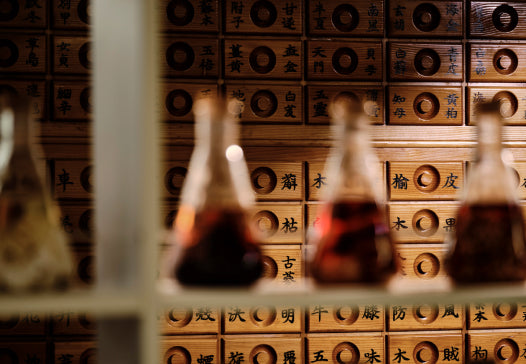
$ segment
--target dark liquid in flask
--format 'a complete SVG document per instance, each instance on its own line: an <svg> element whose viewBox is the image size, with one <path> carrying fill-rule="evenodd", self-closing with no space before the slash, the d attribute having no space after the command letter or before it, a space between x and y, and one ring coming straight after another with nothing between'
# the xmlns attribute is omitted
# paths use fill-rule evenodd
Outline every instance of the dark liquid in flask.
<svg viewBox="0 0 526 364"><path fill-rule="evenodd" d="M319 225L321 236L315 258L312 263L311 272L314 278L319 282L334 283L348 283L383 282L397 271L393 258L393 246L391 242L388 228L383 219L383 215L374 202L339 202L325 207L320 216Z"/></svg>
<svg viewBox="0 0 526 364"><path fill-rule="evenodd" d="M456 226L456 243L448 261L448 268L450 276L459 283L477 283L507 281L523 281L526 277L526 249L523 217L519 206L515 205L503 204L488 205L484 204L463 205L459 211Z"/></svg>
<svg viewBox="0 0 526 364"><path fill-rule="evenodd" d="M178 263L175 268L175 276L183 285L232 286L240 286L249 285L255 281L261 276L263 269L262 258L260 250L256 243L252 239L245 216L241 211L229 210L215 210L211 209L196 214L193 227L186 237L186 241L180 241L184 247Z"/></svg>

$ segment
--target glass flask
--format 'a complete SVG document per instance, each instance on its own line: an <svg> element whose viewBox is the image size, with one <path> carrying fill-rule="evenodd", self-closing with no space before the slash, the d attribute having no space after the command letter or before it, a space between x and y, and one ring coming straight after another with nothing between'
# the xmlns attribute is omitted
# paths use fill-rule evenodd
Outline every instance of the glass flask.
<svg viewBox="0 0 526 364"><path fill-rule="evenodd" d="M174 223L175 252L171 254L173 261L168 263L169 275L176 278L183 285L227 286L244 286L252 284L261 276L263 270L262 255L247 218L246 211L251 205L254 199L250 184L248 170L242 150L236 143L238 134L237 119L242 105L234 99L226 103L203 98L197 101L194 106L196 143L190 162L188 172L182 189L181 204Z"/></svg>
<svg viewBox="0 0 526 364"><path fill-rule="evenodd" d="M32 150L30 104L28 100L11 94L0 94L0 288L11 291L38 290L65 287L68 283L72 269L72 261L66 236L59 224L60 216L58 209L52 204L51 199L38 174Z"/></svg>
<svg viewBox="0 0 526 364"><path fill-rule="evenodd" d="M325 201L320 213L318 222L310 240L316 250L312 259L310 271L314 279L321 283L347 283L384 282L396 272L396 266L394 260L394 249L383 209L384 205L380 199L381 193L377 189L376 167L379 163L370 145L367 130L369 122L359 103L343 99L332 105L331 112L336 134L343 136L336 147L334 155L329 158L327 168L327 187Z"/></svg>
<svg viewBox="0 0 526 364"><path fill-rule="evenodd" d="M455 232L448 237L451 247L447 265L450 276L459 284L510 281L523 281L526 277L526 250L524 224L521 210L518 204L516 193L518 185L512 169L506 166L502 158L502 146L501 142L502 122L499 103L483 103L478 105L477 112L478 139L477 160L468 174L468 182L464 197L458 212Z"/></svg>

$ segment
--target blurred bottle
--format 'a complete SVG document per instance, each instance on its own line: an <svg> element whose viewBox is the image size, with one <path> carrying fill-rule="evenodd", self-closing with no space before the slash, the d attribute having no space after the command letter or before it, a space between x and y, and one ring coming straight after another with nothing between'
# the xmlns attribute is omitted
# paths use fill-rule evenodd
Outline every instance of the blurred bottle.
<svg viewBox="0 0 526 364"><path fill-rule="evenodd" d="M450 276L458 283L476 283L510 281L523 281L526 277L526 247L523 217L516 196L517 188L512 170L506 166L502 158L502 146L501 141L502 123L499 103L484 103L478 105L477 112L478 138L477 161L469 172L466 194L459 210L456 222L456 232L449 237L451 248L447 265Z"/></svg>
<svg viewBox="0 0 526 364"><path fill-rule="evenodd" d="M255 241L245 212L253 201L253 193L250 185L248 171L242 149L236 144L238 133L237 120L241 105L238 101L232 100L228 103L203 99L196 102L194 107L196 143L182 191L181 203L174 225L176 245L176 250L173 254L173 261L169 263L169 275L174 276L184 285L230 286L240 286L249 285L254 282L261 276L263 269L261 250Z"/></svg>
<svg viewBox="0 0 526 364"><path fill-rule="evenodd" d="M383 210L383 203L380 199L381 194L375 188L376 184L375 167L379 164L370 145L367 131L369 121L364 114L360 104L343 99L332 105L331 112L336 134L343 136L335 150L335 154L329 159L327 168L328 182L327 194L319 217L319 221L312 235L311 243L315 244L316 251L311 263L311 274L318 282L341 283L384 282L396 272L394 260L394 249Z"/></svg>
<svg viewBox="0 0 526 364"><path fill-rule="evenodd" d="M0 287L9 290L35 290L64 287L68 283L72 269L72 262L65 235L59 225L60 217L59 211L53 204L38 174L32 150L30 109L28 100L3 93L0 97Z"/></svg>

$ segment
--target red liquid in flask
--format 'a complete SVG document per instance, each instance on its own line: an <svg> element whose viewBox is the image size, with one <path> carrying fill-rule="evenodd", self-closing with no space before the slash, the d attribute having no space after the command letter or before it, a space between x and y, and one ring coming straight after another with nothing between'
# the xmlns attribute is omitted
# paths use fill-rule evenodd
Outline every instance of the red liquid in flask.
<svg viewBox="0 0 526 364"><path fill-rule="evenodd" d="M334 283L348 283L383 282L397 271L393 258L393 247L391 242L388 228L383 220L383 216L374 202L339 202L325 207L320 217L318 226L321 234L316 255L313 261L311 271L314 278L319 282Z"/></svg>
<svg viewBox="0 0 526 364"><path fill-rule="evenodd" d="M261 276L263 269L262 257L259 247L253 239L247 224L245 215L241 211L222 209L210 209L196 214L191 222L188 230L179 235L179 243L184 247L179 262L175 268L175 277L184 285L230 286L249 285L255 281Z"/></svg>
<svg viewBox="0 0 526 364"><path fill-rule="evenodd" d="M526 277L526 247L523 217L519 206L512 204L476 204L472 205L463 205L459 211L456 226L456 243L448 262L450 276L460 283L477 283L507 281L523 281Z"/></svg>

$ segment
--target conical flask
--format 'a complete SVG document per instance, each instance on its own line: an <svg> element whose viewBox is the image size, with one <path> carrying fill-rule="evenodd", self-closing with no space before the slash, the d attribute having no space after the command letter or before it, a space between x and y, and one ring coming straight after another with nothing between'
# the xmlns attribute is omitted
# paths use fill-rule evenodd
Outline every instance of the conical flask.
<svg viewBox="0 0 526 364"><path fill-rule="evenodd" d="M383 203L380 199L380 193L375 188L375 168L378 162L369 143L367 130L369 122L359 104L344 99L335 103L331 108L331 114L336 134L343 136L335 149L334 155L329 158L327 168L328 182L324 205L310 243L314 244L316 251L312 260L310 272L319 283L349 283L384 282L396 272L393 246L383 209Z"/></svg>
<svg viewBox="0 0 526 364"><path fill-rule="evenodd" d="M197 100L194 107L196 143L190 162L188 172L182 190L181 203L174 225L176 248L173 265L171 265L172 273L182 285L230 286L244 286L252 284L261 276L263 268L261 251L254 238L246 213L254 198L250 185L248 171L242 149L236 144L238 135L237 120L241 105L238 101L232 100L226 104L222 101L214 101L210 99Z"/></svg>
<svg viewBox="0 0 526 364"><path fill-rule="evenodd" d="M0 97L0 287L11 291L34 290L64 287L68 283L72 269L72 262L65 235L59 225L59 212L52 202L38 174L32 151L32 143L30 129L29 102L25 99L2 93Z"/></svg>
<svg viewBox="0 0 526 364"><path fill-rule="evenodd" d="M516 195L517 185L513 172L503 161L501 137L502 131L502 122L499 103L483 103L478 105L477 112L478 139L477 160L468 173L468 182L464 197L458 212L455 232L449 236L450 252L447 265L450 276L459 284L510 281L523 281L526 277L526 244L523 218Z"/></svg>

